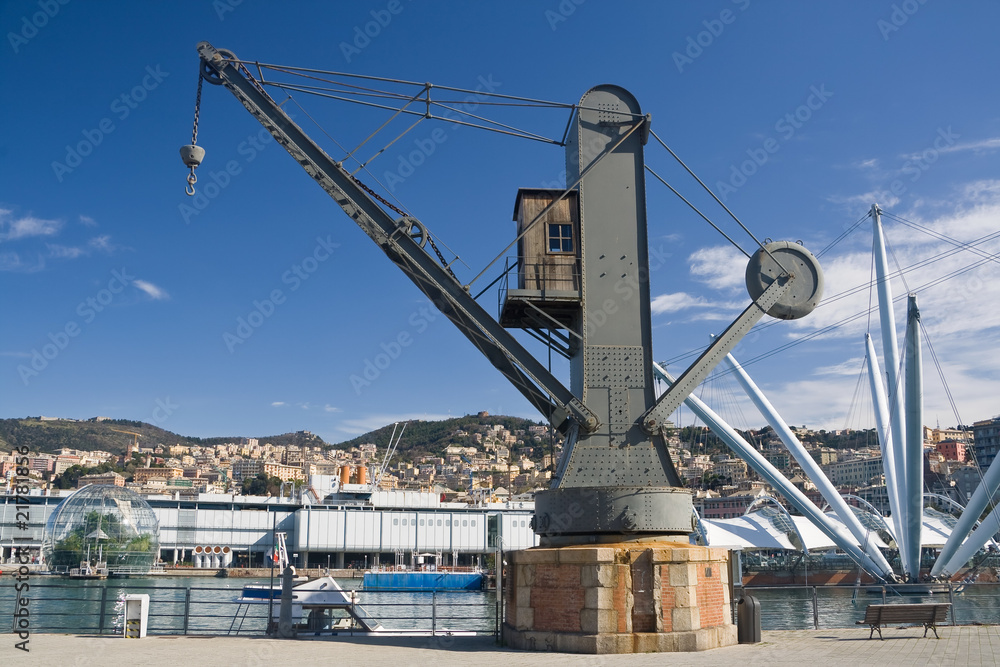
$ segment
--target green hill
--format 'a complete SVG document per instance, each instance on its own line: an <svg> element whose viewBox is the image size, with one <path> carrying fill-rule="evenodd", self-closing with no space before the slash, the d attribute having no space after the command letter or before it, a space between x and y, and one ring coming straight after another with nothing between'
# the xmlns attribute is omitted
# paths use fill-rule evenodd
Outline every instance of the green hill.
<svg viewBox="0 0 1000 667"><path fill-rule="evenodd" d="M414 421L408 422L397 452L395 458L399 460L409 460L422 456L443 456L444 450L450 445L483 448L475 439L474 434L483 432L489 426L500 425L513 433L541 423L517 417L503 416L469 416L438 421ZM336 449L347 449L366 443L373 443L377 445L380 452L386 450L394 425L388 425L358 437L335 445ZM538 459L544 453L548 453L548 437L533 441L526 433L518 438L524 440L524 447L533 447L534 451L529 458ZM512 450L517 448L511 445Z"/></svg>
<svg viewBox="0 0 1000 667"><path fill-rule="evenodd" d="M31 452L52 453L64 448L83 450L100 450L118 454L124 453L129 444L134 441L134 435L122 431L139 433L139 447L155 447L159 445L208 446L239 441L241 436L201 438L180 435L143 422L128 420L78 421L74 420L42 420L38 418L0 419L0 451L26 445ZM304 431L300 432L258 437L261 443L267 442L277 445L328 446L320 437Z"/></svg>
<svg viewBox="0 0 1000 667"><path fill-rule="evenodd" d="M42 420L38 418L0 419L0 451L26 445L31 452L54 453L63 448L82 450L100 450L122 455L135 436L125 432L139 433L139 447L155 447L159 445L209 446L240 441L242 436L203 438L184 436L144 422L129 420L78 421L74 420ZM472 415L440 421L413 421L408 423L396 455L397 459L408 460L424 455L441 456L448 445L477 446L473 433L483 433L489 426L501 425L511 431L524 431L537 422L516 417ZM319 446L328 449L348 449L364 443L374 443L384 453L394 426L387 426L332 446L320 437L306 431L257 437L261 444L270 443L279 446ZM548 450L548 437L535 441L524 434L525 446L535 448L531 458L538 458Z"/></svg>

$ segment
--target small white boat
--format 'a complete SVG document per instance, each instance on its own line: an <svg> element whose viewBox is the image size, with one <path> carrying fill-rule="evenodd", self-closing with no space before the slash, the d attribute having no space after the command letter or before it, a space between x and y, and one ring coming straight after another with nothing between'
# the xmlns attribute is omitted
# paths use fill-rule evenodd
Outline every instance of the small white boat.
<svg viewBox="0 0 1000 667"><path fill-rule="evenodd" d="M351 590L344 590L332 577L327 576L298 584L292 588L292 622L300 632L331 633L347 630L358 630L364 632L379 632L385 628L358 603L358 592ZM272 609L269 626L276 626L280 615L281 597L281 586L247 585L235 601L239 606L229 630L238 632L251 605L270 604Z"/></svg>

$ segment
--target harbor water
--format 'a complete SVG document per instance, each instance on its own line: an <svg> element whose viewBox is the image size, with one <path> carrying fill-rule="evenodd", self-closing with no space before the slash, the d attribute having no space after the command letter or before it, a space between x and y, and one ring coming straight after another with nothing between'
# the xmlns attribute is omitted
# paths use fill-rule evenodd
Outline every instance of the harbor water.
<svg viewBox="0 0 1000 667"><path fill-rule="evenodd" d="M236 601L245 585L270 585L270 579L183 577L135 577L100 580L78 580L55 576L32 576L29 590L20 593L30 600L32 632L118 634L123 626L124 595L149 594L148 634L225 634L264 635L268 604L239 605ZM337 580L344 590L359 590L359 603L389 631L454 629L488 634L496 631L496 591L363 591L361 578ZM0 616L12 620L17 596L12 577L0 579Z"/></svg>
<svg viewBox="0 0 1000 667"><path fill-rule="evenodd" d="M267 604L241 607L235 602L245 584L269 584L269 579L215 579L200 577L151 577L101 580L76 580L52 576L32 576L29 590L20 594L30 600L32 632L115 634L121 632L124 595L149 594L149 634L263 634L267 615ZM952 602L954 610L948 621L957 624L1000 624L1000 584L971 584L933 592L911 593L899 588L832 586L752 587L743 591L759 599L763 630L784 630L853 627L863 616L868 603ZM339 579L342 588L360 590L359 603L389 631L422 630L458 630L489 634L496 631L497 597L495 591L364 591L360 579ZM12 619L17 595L12 576L0 579L0 616Z"/></svg>

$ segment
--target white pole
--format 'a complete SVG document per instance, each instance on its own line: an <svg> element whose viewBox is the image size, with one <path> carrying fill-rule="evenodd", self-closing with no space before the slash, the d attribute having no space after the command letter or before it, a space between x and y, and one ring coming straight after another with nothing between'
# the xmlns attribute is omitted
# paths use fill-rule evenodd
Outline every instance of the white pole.
<svg viewBox="0 0 1000 667"><path fill-rule="evenodd" d="M997 505L992 511L969 536L967 540L956 551L943 566L940 571L946 576L950 576L966 564L975 554L996 532L1000 531L1000 505Z"/></svg>
<svg viewBox="0 0 1000 667"><path fill-rule="evenodd" d="M949 561L955 554L967 536L972 539L970 533L979 517L985 509L989 501L1000 487L1000 457L996 457L989 467L981 483L976 489L961 515L958 519L936 562L931 571L933 577L944 576L949 577L969 559L967 558L960 562L956 568L948 568ZM985 543L985 539L975 548L979 548Z"/></svg>
<svg viewBox="0 0 1000 667"><path fill-rule="evenodd" d="M887 404L887 397L882 380L881 371L870 334L865 334L869 378L874 406L877 430L883 457L883 467L892 523L896 540L897 550L901 549L900 537L902 533L899 488L896 477L897 468L894 461L894 450L889 422L889 412Z"/></svg>
<svg viewBox="0 0 1000 667"><path fill-rule="evenodd" d="M758 452L748 443L730 426L695 396L691 395L684 402L705 424L754 470L789 501L791 505L812 521L814 525L865 569L879 577L890 579L894 576L891 570L885 570L872 561L868 556L836 529L827 517ZM668 385L674 383L674 378L654 362L653 369Z"/></svg>
<svg viewBox="0 0 1000 667"><path fill-rule="evenodd" d="M905 500L906 507L908 561L912 569L908 573L913 581L919 580L923 509L923 403L920 329L916 295L908 295L907 324L905 343L905 376L906 442L905 471L907 496Z"/></svg>
<svg viewBox="0 0 1000 667"><path fill-rule="evenodd" d="M813 481L824 498L857 540L859 545L879 566L883 571L891 571L891 566L877 547L868 537L868 533L817 463L804 447L762 392L731 354L727 354L725 360L735 373L737 379L747 394L809 478Z"/></svg>
<svg viewBox="0 0 1000 667"><path fill-rule="evenodd" d="M886 372L892 437L890 442L894 448L894 464L896 468L896 478L901 499L908 498L910 493L905 475L906 465L904 411L899 373L899 358L890 282L887 276L887 262L880 216L881 212L877 204L873 204L871 211L873 220L873 250L879 306L884 363ZM906 516L907 504L903 501L900 508L904 514L900 518L900 533L896 536L904 571L908 572L912 571L912 565L907 560L911 551L909 547L910 541L907 532L909 523ZM920 496L922 492L918 489L916 493Z"/></svg>

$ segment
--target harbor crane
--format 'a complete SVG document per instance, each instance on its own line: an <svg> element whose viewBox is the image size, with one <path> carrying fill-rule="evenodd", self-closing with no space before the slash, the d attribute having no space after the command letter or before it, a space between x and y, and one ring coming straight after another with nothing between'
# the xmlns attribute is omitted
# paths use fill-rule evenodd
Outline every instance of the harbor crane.
<svg viewBox="0 0 1000 667"><path fill-rule="evenodd" d="M134 436L133 442L128 445L125 457L126 461L132 457L133 453L138 452L138 440L141 436L141 434L134 432L108 427L113 431Z"/></svg>
<svg viewBox="0 0 1000 667"><path fill-rule="evenodd" d="M687 534L693 530L691 493L684 487L667 450L665 433L669 417L763 315L792 320L810 313L821 297L824 279L817 259L797 242L763 243L750 259L746 283L752 303L659 398L654 387L643 147L652 135L651 120L628 91L613 85L595 86L574 106L563 144L566 148L567 187L550 190L522 190L518 195L519 227L516 243L527 245L533 232L549 233L543 253L564 255L572 265L565 290L530 283L530 266L520 263L517 289L509 289L500 321L489 315L440 255L436 257L425 247L434 241L424 224L411 216L390 214L396 210L317 145L275 102L249 68L265 68L262 63L241 60L233 53L202 41L198 46L203 81L225 87L387 256L566 439L551 488L537 493L534 527L548 546ZM520 328L530 334L543 330L560 340L570 366L570 387L565 386L507 330ZM193 192L194 172L205 152L193 142L180 151L190 169L189 193ZM431 105L431 83L414 98ZM557 225L545 216L564 215Z"/></svg>

